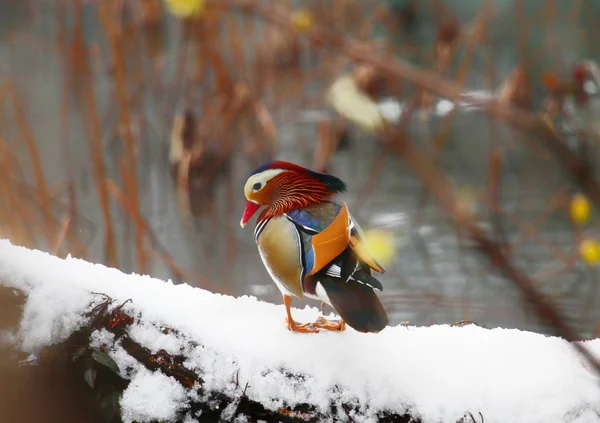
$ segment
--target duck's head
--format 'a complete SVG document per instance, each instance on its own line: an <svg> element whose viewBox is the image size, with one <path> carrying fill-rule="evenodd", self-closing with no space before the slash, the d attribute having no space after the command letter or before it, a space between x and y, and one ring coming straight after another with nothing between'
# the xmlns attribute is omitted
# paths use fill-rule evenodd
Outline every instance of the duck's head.
<svg viewBox="0 0 600 423"><path fill-rule="evenodd" d="M293 163L282 161L274 161L263 165L254 170L247 180L244 189L246 201L245 209L240 224L242 229L262 205L267 207L259 219L260 220L282 214L297 208L305 208L322 202L334 195L345 191L346 187L344 182L332 175L315 172Z"/></svg>

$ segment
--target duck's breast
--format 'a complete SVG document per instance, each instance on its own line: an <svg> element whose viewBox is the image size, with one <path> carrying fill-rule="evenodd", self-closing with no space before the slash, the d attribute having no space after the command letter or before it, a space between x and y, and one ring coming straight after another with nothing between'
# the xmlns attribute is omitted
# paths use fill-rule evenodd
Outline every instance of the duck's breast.
<svg viewBox="0 0 600 423"><path fill-rule="evenodd" d="M279 216L269 220L264 226L258 225L256 233L257 238L256 241L261 258L268 272L279 288L283 295L293 295L299 298L303 297L302 284L302 271L303 267L301 242L299 233L294 224L284 216Z"/></svg>

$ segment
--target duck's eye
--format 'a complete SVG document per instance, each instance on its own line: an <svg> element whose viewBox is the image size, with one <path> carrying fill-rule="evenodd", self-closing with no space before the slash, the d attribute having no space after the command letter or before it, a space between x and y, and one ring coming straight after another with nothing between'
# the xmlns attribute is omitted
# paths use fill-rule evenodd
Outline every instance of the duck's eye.
<svg viewBox="0 0 600 423"><path fill-rule="evenodd" d="M252 187L254 191L257 191L261 189L262 188L262 184L259 182L255 182L257 183L254 183Z"/></svg>

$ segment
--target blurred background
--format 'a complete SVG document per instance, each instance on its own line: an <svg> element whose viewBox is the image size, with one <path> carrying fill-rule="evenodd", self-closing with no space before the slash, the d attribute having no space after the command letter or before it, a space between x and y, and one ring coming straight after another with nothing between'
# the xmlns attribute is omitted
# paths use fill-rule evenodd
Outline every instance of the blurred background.
<svg viewBox="0 0 600 423"><path fill-rule="evenodd" d="M501 246L521 272L535 279L536 287L564 312L583 338L594 337L600 330L598 263L600 257L598 213L559 158L535 131L522 131L472 105L452 103L413 78L392 78L364 62L350 60L335 42L309 43L303 34L324 27L333 40L354 40L392 61L398 59L437 74L440 85L452 81L474 96L546 121L569 149L595 172L598 139L596 98L600 3L592 0L462 0L194 1L179 0L0 0L0 236L20 245L87 260L231 295L248 295L279 304L282 298L260 261L251 228L240 229L244 182L253 168L271 159L282 159L340 176L349 186L344 198L357 221L369 233L385 267L381 297L394 325L404 321L424 325L470 320L489 327L506 327L556 333L537 316L519 291L491 265L490 258L457 228L404 159L392 151L371 120L363 122L374 106L387 123L401 129L451 183L455 198L477 225ZM290 18L275 26L265 20L269 13Z"/></svg>

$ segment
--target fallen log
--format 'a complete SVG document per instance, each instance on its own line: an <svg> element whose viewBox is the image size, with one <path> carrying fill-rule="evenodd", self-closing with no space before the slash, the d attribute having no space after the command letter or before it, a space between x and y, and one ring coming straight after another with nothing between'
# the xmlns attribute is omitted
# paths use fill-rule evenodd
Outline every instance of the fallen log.
<svg viewBox="0 0 600 423"><path fill-rule="evenodd" d="M296 334L285 330L283 307L247 297L238 298L216 294L184 284L176 285L145 276L123 274L117 270L71 258L65 260L0 241L0 281L3 286L16 289L26 295L22 316L13 338L32 364L57 363L83 382L104 421L127 422L261 421L452 422L563 422L580 423L600 420L600 388L597 376L564 339L511 329L488 329L473 325L463 326L389 327L378 334L361 334L350 329L341 333ZM320 314L316 308L294 309L297 321L314 320ZM600 355L600 339L585 342L593 354Z"/></svg>

